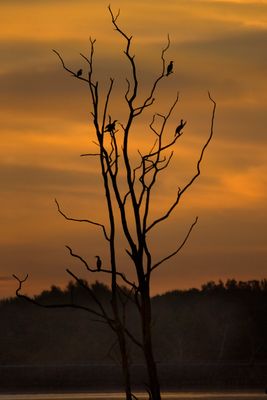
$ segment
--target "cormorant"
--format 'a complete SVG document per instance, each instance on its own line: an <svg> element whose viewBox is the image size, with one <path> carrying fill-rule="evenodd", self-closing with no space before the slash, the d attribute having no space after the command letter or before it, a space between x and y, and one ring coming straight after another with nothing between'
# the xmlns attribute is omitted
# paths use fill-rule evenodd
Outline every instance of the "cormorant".
<svg viewBox="0 0 267 400"><path fill-rule="evenodd" d="M77 77L80 77L81 76L83 71L81 70L83 69L79 69L76 74Z"/></svg>
<svg viewBox="0 0 267 400"><path fill-rule="evenodd" d="M115 125L117 121L118 120L114 120L114 121L109 123L109 124L106 125L105 130L104 132L108 132L113 133L115 129Z"/></svg>
<svg viewBox="0 0 267 400"><path fill-rule="evenodd" d="M187 122L187 121L184 122L182 118L181 121L179 125L177 127L175 132L175 136L179 135L178 136L181 134L181 130L183 129Z"/></svg>
<svg viewBox="0 0 267 400"><path fill-rule="evenodd" d="M173 71L173 61L170 61L169 65L167 67L167 71L166 76L170 75Z"/></svg>
<svg viewBox="0 0 267 400"><path fill-rule="evenodd" d="M101 270L102 262L99 256L97 255L94 257L97 258L96 266L98 271L100 271Z"/></svg>

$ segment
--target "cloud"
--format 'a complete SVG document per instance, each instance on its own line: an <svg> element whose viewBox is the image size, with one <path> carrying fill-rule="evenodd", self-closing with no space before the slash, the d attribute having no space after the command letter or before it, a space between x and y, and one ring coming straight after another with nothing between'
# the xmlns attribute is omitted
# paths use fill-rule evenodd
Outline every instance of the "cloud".
<svg viewBox="0 0 267 400"><path fill-rule="evenodd" d="M13 280L14 279L10 276L0 276L0 282L4 282Z"/></svg>
<svg viewBox="0 0 267 400"><path fill-rule="evenodd" d="M210 88L214 94L219 93L221 103L229 103L230 99L238 108L238 101L243 102L242 107L255 110L262 104L265 99L265 72L267 65L265 54L265 43L267 39L267 31L245 32L227 34L219 38L206 40L200 39L182 43L173 43L170 50L170 55L175 61L175 75L165 82L162 96L166 99L170 89L175 86L179 87L182 93L193 93ZM17 113L27 113L46 114L64 116L69 119L80 119L87 111L87 101L88 95L87 88L68 75L62 68L60 64L50 50L54 43L49 42L38 44L32 42L22 45L22 50L19 43L13 44L12 53L21 55L18 62L11 57L7 61L0 79L1 91L5 97L4 110L16 109ZM106 53L97 43L96 50L95 69L96 77L101 83L101 94L107 85L110 76L115 76L115 94L113 100L120 94L121 98L126 88L125 79L129 74L129 65L121 53L115 50L114 54ZM136 56L137 70L144 93L148 91L153 79L161 70L160 53L160 46L156 45L151 46L144 43L141 47L140 53ZM70 44L65 41L60 46L62 55L66 60L67 65L76 70L82 66L86 72L86 66L79 57L78 52L81 48L77 41ZM7 49L9 45L1 43L3 47ZM26 57L22 56L26 47Z"/></svg>
<svg viewBox="0 0 267 400"><path fill-rule="evenodd" d="M227 32L219 37L206 39L195 40L191 40L184 43L179 43L175 45L178 51L179 47L186 50L197 57L200 56L206 58L209 54L213 54L216 59L231 61L235 64L237 59L239 63L245 62L243 66L246 70L251 64L264 69L267 63L266 58L262 52L264 48L264 44L267 38L267 30L239 30L231 32Z"/></svg>
<svg viewBox="0 0 267 400"><path fill-rule="evenodd" d="M1 183L2 190L14 192L20 191L31 192L43 192L55 190L64 189L73 192L77 191L89 194L97 195L100 182L97 175L91 172L71 171L58 168L52 168L30 165L3 165L2 163L0 171Z"/></svg>

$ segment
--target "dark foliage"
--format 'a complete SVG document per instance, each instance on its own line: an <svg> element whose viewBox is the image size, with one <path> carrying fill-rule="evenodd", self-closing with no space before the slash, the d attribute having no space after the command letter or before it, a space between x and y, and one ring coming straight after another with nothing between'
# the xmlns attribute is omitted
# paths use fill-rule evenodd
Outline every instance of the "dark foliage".
<svg viewBox="0 0 267 400"><path fill-rule="evenodd" d="M213 362L220 363L239 362L252 364L256 362L267 362L267 280L242 282L229 280L225 283L207 282L201 290L193 289L182 291L173 291L154 297L152 301L153 309L153 323L155 352L157 361L161 363L182 363ZM115 337L107 326L92 319L91 315L80 310L60 309L41 309L20 299L14 298L0 301L0 318L1 322L0 341L0 365L37 364L43 365L58 364L74 364L115 363L118 356ZM70 281L65 291L54 286L48 291L44 291L35 298L44 304L62 303L72 301L76 303L94 306L91 302L85 289ZM110 292L108 287L97 282L90 287L109 309L110 305ZM130 301L127 304L126 316L129 328L138 335L135 310ZM133 362L140 362L141 357L136 348L131 344L131 358Z"/></svg>

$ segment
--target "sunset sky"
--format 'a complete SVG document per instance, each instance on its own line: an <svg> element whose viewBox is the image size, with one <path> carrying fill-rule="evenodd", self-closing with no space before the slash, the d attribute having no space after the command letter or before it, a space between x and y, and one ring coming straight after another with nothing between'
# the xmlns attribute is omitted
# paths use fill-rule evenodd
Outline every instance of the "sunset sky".
<svg viewBox="0 0 267 400"><path fill-rule="evenodd" d="M175 155L168 173L164 171L152 204L155 217L167 208L176 194L177 186L182 186L195 171L197 156L209 133L212 105L207 96L208 89L217 103L217 111L214 137L205 156L200 178L184 197L180 206L168 221L157 229L150 239L155 261L172 251L183 238L196 216L200 218L189 241L180 254L154 273L152 293L156 293L178 288L197 287L208 280L234 278L243 280L267 278L267 54L267 1L165 0L115 0L111 4L114 11L121 10L119 24L129 35L133 35L133 49L140 79L140 99L148 92L152 81L161 71L160 55L169 33L172 43L165 59L174 61L174 73L162 82L156 93L156 103L152 110L136 123L131 134L133 158L139 147L153 142L147 128L153 112L165 112L179 90L180 99L168 128L172 133L182 117L187 121L184 133L175 149ZM58 49L71 69L87 68L79 53L88 54L90 36L96 39L95 74L103 94L111 76L115 78L111 114L121 122L125 121L125 107L121 104L126 88L125 78L129 75L129 66L123 54L124 41L112 27L105 0L1 0L0 7L0 94L1 108L0 209L1 231L0 297L14 295L16 286L12 274L23 276L30 273L25 292L32 294L55 285L64 286L69 279L65 271L67 267L86 278L83 267L69 256L64 246L69 245L91 263L95 263L95 255L100 254L104 263L108 265L108 253L100 231L91 226L67 222L58 214L54 201L56 197L66 213L77 218L105 220L104 198L96 160L79 156L93 149L94 134L91 115L90 98L86 85L70 76L63 70L52 49ZM123 248L119 248L120 269L130 271L130 263ZM95 281L95 276L87 276L90 282Z"/></svg>

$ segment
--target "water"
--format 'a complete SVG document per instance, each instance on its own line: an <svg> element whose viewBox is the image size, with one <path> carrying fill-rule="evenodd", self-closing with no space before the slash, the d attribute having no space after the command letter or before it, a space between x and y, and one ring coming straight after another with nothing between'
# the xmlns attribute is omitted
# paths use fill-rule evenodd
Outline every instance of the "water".
<svg viewBox="0 0 267 400"><path fill-rule="evenodd" d="M122 393L75 393L71 394L4 394L0 395L0 400L121 400L125 399L125 395ZM254 400L267 399L267 395L263 393L259 392L244 392L240 393L220 392L186 392L182 393L180 392L178 393L166 393L162 395L162 400L233 400ZM147 399L147 394L137 393L138 400L143 400Z"/></svg>

